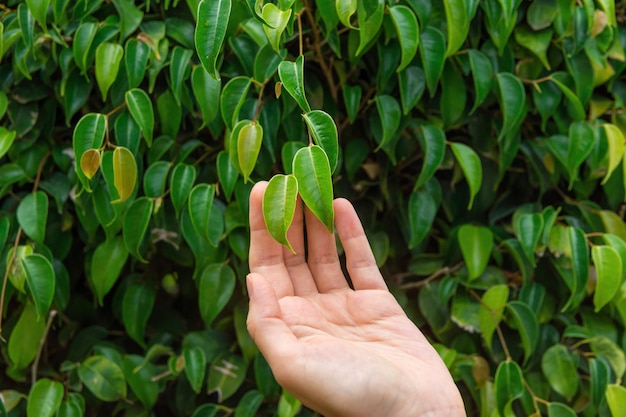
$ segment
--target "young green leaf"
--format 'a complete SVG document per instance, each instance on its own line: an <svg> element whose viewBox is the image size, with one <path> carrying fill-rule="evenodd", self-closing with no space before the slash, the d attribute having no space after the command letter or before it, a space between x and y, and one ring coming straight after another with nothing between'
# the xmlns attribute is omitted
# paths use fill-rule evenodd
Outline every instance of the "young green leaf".
<svg viewBox="0 0 626 417"><path fill-rule="evenodd" d="M332 179L328 157L321 147L316 145L302 148L295 154L293 162L293 173L298 183L298 190L304 202L317 218L325 225L329 232L333 233L334 227L333 192Z"/></svg>
<svg viewBox="0 0 626 417"><path fill-rule="evenodd" d="M595 311L598 312L614 297L622 283L622 268L623 270L622 260L616 250L610 246L604 245L593 245L591 255L596 271L596 285L593 300Z"/></svg>
<svg viewBox="0 0 626 417"><path fill-rule="evenodd" d="M450 144L453 153L459 164L468 183L470 191L470 199L468 205L468 209L471 209L473 205L474 199L482 184L482 176L483 176L481 163L479 158L475 151L468 146L461 143L454 142Z"/></svg>
<svg viewBox="0 0 626 417"><path fill-rule="evenodd" d="M140 128L149 147L152 145L154 126L154 113L152 103L146 92L138 88L129 89L125 94L125 98L126 104L133 118Z"/></svg>
<svg viewBox="0 0 626 417"><path fill-rule="evenodd" d="M133 192L135 188L137 180L137 167L134 156L127 148L121 147L116 147L113 152L113 167L114 185L119 197L119 198L111 203L119 203L123 202L129 198Z"/></svg>
<svg viewBox="0 0 626 417"><path fill-rule="evenodd" d="M320 110L314 110L304 114L303 117L308 128L316 144L320 146L326 153L328 157L331 169L331 174L335 169L337 164L338 152L338 137L337 128L333 119L328 113Z"/></svg>
<svg viewBox="0 0 626 417"><path fill-rule="evenodd" d="M404 70L416 55L419 41L419 27L417 19L414 13L409 7L401 5L395 5L388 9L397 33L401 47L401 62L397 69L397 72Z"/></svg>
<svg viewBox="0 0 626 417"><path fill-rule="evenodd" d="M51 417L55 416L61 404L63 398L64 390L63 384L59 382L51 380L47 378L42 378L37 381L30 390L28 397L26 415L28 417Z"/></svg>
<svg viewBox="0 0 626 417"><path fill-rule="evenodd" d="M81 74L85 74L86 71L89 65L88 58L89 49L90 50L94 39L98 30L98 25L90 20L80 25L74 34L74 41L72 45L73 49L73 56L77 66L80 70Z"/></svg>
<svg viewBox="0 0 626 417"><path fill-rule="evenodd" d="M293 175L275 175L269 182L263 198L262 210L266 225L269 232L276 241L286 246L294 253L294 250L287 238L287 232L293 220L295 212L298 189L298 183L296 179Z"/></svg>
<svg viewBox="0 0 626 417"><path fill-rule="evenodd" d="M217 66L217 60L225 38L232 7L232 0L199 0L197 11L197 23L195 33L195 39L196 51L203 66L206 70L214 79L219 80L220 76Z"/></svg>
<svg viewBox="0 0 626 417"><path fill-rule="evenodd" d="M198 304L201 316L207 327L211 327L212 323L228 302L234 290L236 282L235 272L228 265L222 264L211 264L205 267L198 279Z"/></svg>
<svg viewBox="0 0 626 417"><path fill-rule="evenodd" d="M184 205L194 184L196 177L196 169L191 165L180 163L175 166L172 172L170 179L170 197L176 213L176 217L179 217L180 211Z"/></svg>
<svg viewBox="0 0 626 417"><path fill-rule="evenodd" d="M154 207L154 201L146 197L141 197L133 202L126 213L124 219L123 230L122 228L124 242L130 254L131 254L140 261L144 263L149 263L141 254L141 245L144 240L152 214Z"/></svg>
<svg viewBox="0 0 626 417"><path fill-rule="evenodd" d="M213 204L215 192L215 185L203 183L194 186L189 195L189 200L188 209L190 218L194 228L198 234L215 246L219 242L215 241L212 241L209 231L209 227L211 211Z"/></svg>
<svg viewBox="0 0 626 417"><path fill-rule="evenodd" d="M349 28L359 30L353 26L350 21L351 18L357 10L357 0L335 0L336 13L339 19L343 25Z"/></svg>
<svg viewBox="0 0 626 417"><path fill-rule="evenodd" d="M154 305L156 292L154 286L147 283L134 282L126 287L122 302L122 320L129 337L138 343L141 347L145 348L146 346L144 339L145 329Z"/></svg>
<svg viewBox="0 0 626 417"><path fill-rule="evenodd" d="M250 175L253 171L261 148L263 135L263 127L257 122L251 121L251 122L242 127L237 136L237 147L238 163L241 170L244 182L248 181Z"/></svg>
<svg viewBox="0 0 626 417"><path fill-rule="evenodd" d="M473 77L473 82L475 94L474 104L470 112L471 115L484 101L491 90L491 87L493 83L494 75L493 66L489 58L482 52L471 48L468 52L470 65Z"/></svg>
<svg viewBox="0 0 626 417"><path fill-rule="evenodd" d="M17 219L25 234L34 241L38 243L42 243L45 237L49 203L47 194L41 191L26 195L19 204L16 213Z"/></svg>
<svg viewBox="0 0 626 417"><path fill-rule="evenodd" d="M311 110L309 103L307 101L304 88L304 57L300 55L295 62L285 61L281 62L278 67L278 73L283 87L298 104L304 112L310 112Z"/></svg>
<svg viewBox="0 0 626 417"><path fill-rule="evenodd" d="M484 340L489 350L492 351L492 338L497 326L498 326L503 317L504 310L507 304L509 293L509 287L503 284L501 285L496 285L488 289L482 296L479 311L479 320L480 330Z"/></svg>
<svg viewBox="0 0 626 417"><path fill-rule="evenodd" d="M233 130L233 127L239 119L239 112L247 95L252 80L248 77L243 76L239 76L231 79L225 86L221 93L220 108L223 120L228 129Z"/></svg>
<svg viewBox="0 0 626 417"><path fill-rule="evenodd" d="M606 184L614 170L616 169L623 158L625 150L625 138L623 133L615 124L605 123L603 126L605 131L608 143L608 155L609 161L607 170L603 180L602 179L602 184Z"/></svg>
<svg viewBox="0 0 626 417"><path fill-rule="evenodd" d="M543 234L544 223L542 214L537 213L525 213L518 216L514 217L513 227L515 235L520 242L526 256L533 267L536 265L535 260L535 250Z"/></svg>
<svg viewBox="0 0 626 417"><path fill-rule="evenodd" d="M262 18L267 23L263 25L263 29L270 44L276 53L280 53L280 46L282 35L291 17L292 9L282 10L273 3L267 3L263 5L262 12Z"/></svg>
<svg viewBox="0 0 626 417"><path fill-rule="evenodd" d="M51 263L47 258L40 254L33 253L27 256L22 260L22 264L25 271L29 290L35 303L38 319L42 319L47 313L52 303L55 290L55 273Z"/></svg>
<svg viewBox="0 0 626 417"><path fill-rule="evenodd" d="M468 278L471 280L478 278L485 270L491 254L494 239L492 231L487 227L465 224L458 229L458 242L469 274Z"/></svg>
<svg viewBox="0 0 626 417"><path fill-rule="evenodd" d="M541 359L541 368L552 389L570 401L578 390L578 382L579 380L574 361L566 346L562 344L556 344L545 351Z"/></svg>
<svg viewBox="0 0 626 417"><path fill-rule="evenodd" d="M97 247L94 252L91 261L91 281L93 289L99 304L102 305L104 296L109 292L119 277L120 273L126 262L129 253L125 245L121 236L106 240Z"/></svg>
<svg viewBox="0 0 626 417"><path fill-rule="evenodd" d="M96 355L88 358L78 366L78 375L83 384L100 400L111 402L126 398L127 394L127 385L122 371L118 365L110 359L104 356Z"/></svg>
<svg viewBox="0 0 626 417"><path fill-rule="evenodd" d="M31 301L26 301L15 326L11 332L8 344L8 356L11 362L11 369L18 370L25 369L36 357L41 337L43 336L45 329L45 320L40 320L37 316L35 305Z"/></svg>
<svg viewBox="0 0 626 417"><path fill-rule="evenodd" d="M206 357L204 351L199 347L194 346L192 347L187 347L183 348L182 357L183 355L185 366L185 373L193 391L197 394L200 393L205 376L207 363L206 362Z"/></svg>
<svg viewBox="0 0 626 417"><path fill-rule="evenodd" d="M445 10L448 34L447 41L447 47L445 56L448 57L455 53L462 46L468 35L470 24L470 16L468 16L468 8L465 0L443 0Z"/></svg>
<svg viewBox="0 0 626 417"><path fill-rule="evenodd" d="M102 100L106 101L108 91L113 84L117 77L124 51L121 45L107 42L104 42L99 45L96 50L95 61L95 73L97 82L102 96Z"/></svg>
<svg viewBox="0 0 626 417"><path fill-rule="evenodd" d="M619 416L626 408L626 388L623 386L615 384L609 384L606 389L605 395L607 403L609 407L610 411L613 416Z"/></svg>
<svg viewBox="0 0 626 417"><path fill-rule="evenodd" d="M0 159L7 153L14 141L17 132L13 130L9 130L4 127L0 126ZM0 118L2 117L0 114Z"/></svg>

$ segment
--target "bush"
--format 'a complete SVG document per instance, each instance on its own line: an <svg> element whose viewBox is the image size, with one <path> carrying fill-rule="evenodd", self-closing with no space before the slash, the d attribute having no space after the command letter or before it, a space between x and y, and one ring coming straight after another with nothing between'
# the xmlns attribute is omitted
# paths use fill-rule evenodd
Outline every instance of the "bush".
<svg viewBox="0 0 626 417"><path fill-rule="evenodd" d="M248 195L253 182L270 178L288 192L272 194L268 221L278 241L284 242L297 190L320 219L332 228L332 194L353 200L364 223L379 264L402 306L435 344L462 390L469 415L618 416L626 409L625 371L626 257L624 133L626 129L625 3L606 0L479 1L475 0L311 1L149 0L135 3L129 0L10 0L0 7L0 241L3 282L1 299L3 371L0 416L123 416L309 416L313 414L280 389L245 329L248 234Z"/></svg>

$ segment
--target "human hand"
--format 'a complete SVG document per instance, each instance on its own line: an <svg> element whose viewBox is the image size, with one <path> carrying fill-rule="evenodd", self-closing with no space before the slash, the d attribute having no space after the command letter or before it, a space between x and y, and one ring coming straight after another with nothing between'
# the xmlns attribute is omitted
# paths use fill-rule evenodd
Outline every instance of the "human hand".
<svg viewBox="0 0 626 417"><path fill-rule="evenodd" d="M306 405L328 417L341 416L411 417L416 416L465 416L462 398L444 363L431 345L407 316L388 290L377 266L361 224L351 204L346 199L336 199L334 203L336 228L346 254L346 264L354 289L350 288L340 266L334 237L307 208L303 216L302 203L298 200L294 221L287 234L296 254L275 241L268 232L262 214L262 199L267 183L257 183L251 192L250 201L251 244L249 261L251 273L247 278L250 306L247 324L250 333L270 365L278 382ZM308 251L305 259L304 221Z"/></svg>

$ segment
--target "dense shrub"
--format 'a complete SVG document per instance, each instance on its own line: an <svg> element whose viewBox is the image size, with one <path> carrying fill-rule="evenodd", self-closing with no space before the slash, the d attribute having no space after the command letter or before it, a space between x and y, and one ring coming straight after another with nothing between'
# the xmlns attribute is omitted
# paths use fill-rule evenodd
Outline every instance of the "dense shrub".
<svg viewBox="0 0 626 417"><path fill-rule="evenodd" d="M26 416L290 416L313 415L279 387L246 331L247 201L252 182L272 178L278 185L267 214L276 238L284 242L297 188L314 212L332 228L332 194L353 200L364 223L379 264L401 305L436 345L462 391L469 415L619 416L626 410L625 370L626 258L624 134L626 130L625 28L626 4L609 0L398 0L299 1L157 0L9 0L0 5L0 243L2 282L2 363L0 415Z"/></svg>

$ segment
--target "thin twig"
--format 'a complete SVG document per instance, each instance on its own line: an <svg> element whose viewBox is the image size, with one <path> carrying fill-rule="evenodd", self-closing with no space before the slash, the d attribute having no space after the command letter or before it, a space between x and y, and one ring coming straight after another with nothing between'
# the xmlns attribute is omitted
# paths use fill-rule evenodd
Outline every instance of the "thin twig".
<svg viewBox="0 0 626 417"><path fill-rule="evenodd" d="M447 266L440 269L436 271L426 278L422 280L401 285L399 288L403 290L417 288L421 287L428 284L434 280L442 276L455 273L465 265L465 262L461 262L452 267Z"/></svg>
<svg viewBox="0 0 626 417"><path fill-rule="evenodd" d="M39 362L42 354L43 348L53 320L57 313L57 310L51 310L49 313L48 318L44 332L40 340L36 356L31 369L31 385L35 385L37 378L37 374Z"/></svg>

